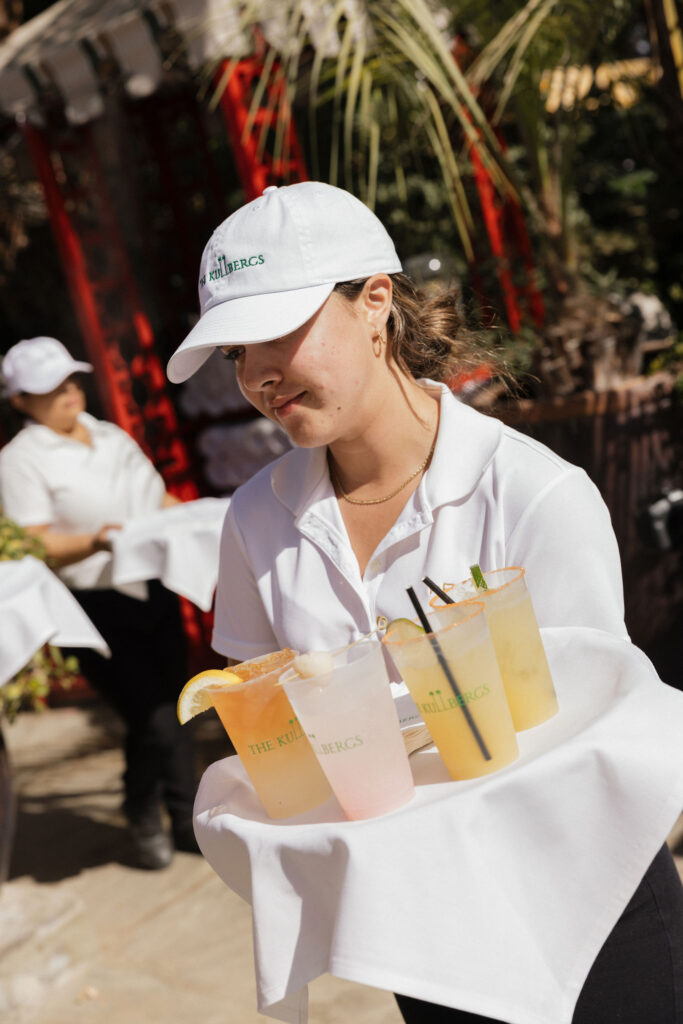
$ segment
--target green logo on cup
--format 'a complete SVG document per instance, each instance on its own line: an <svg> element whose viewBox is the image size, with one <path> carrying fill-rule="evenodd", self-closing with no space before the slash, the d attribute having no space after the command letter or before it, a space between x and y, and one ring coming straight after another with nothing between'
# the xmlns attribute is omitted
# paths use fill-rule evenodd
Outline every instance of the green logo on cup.
<svg viewBox="0 0 683 1024"><path fill-rule="evenodd" d="M421 711L428 714L435 714L450 711L473 701L479 700L490 692L488 685L483 685L470 692L467 692L457 697L450 693L445 699L440 689L428 692L433 701L419 704L418 706Z"/></svg>
<svg viewBox="0 0 683 1024"><path fill-rule="evenodd" d="M297 718L289 719L290 728L286 733L252 744L247 744L252 755L257 755L264 754L290 745L300 740L305 736Z"/></svg>
<svg viewBox="0 0 683 1024"><path fill-rule="evenodd" d="M364 744L362 737L358 735L347 737L345 739L326 743L313 744L314 748L318 754L326 755L339 753L353 749ZM313 742L316 739L315 734L308 734L309 740Z"/></svg>

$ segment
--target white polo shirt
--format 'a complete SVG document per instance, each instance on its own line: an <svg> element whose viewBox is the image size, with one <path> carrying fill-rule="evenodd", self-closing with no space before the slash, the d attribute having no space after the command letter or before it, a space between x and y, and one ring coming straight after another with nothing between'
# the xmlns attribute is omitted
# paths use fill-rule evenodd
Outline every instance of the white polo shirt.
<svg viewBox="0 0 683 1024"><path fill-rule="evenodd" d="M425 575L440 584L466 579L471 564L478 562L484 570L514 565L524 566L540 626L575 625L597 627L625 638L623 591L619 555L607 508L589 477L541 444L458 401L443 385L422 381L442 394L438 437L430 467L389 532L378 545L362 577L329 478L325 448L295 449L262 471L234 493L223 529L213 642L216 651L242 661L287 645L297 650L332 649L375 629L378 614L390 619L415 615L405 590L411 585L426 604L432 595L421 581Z"/></svg>
<svg viewBox="0 0 683 1024"><path fill-rule="evenodd" d="M118 426L83 413L78 417L90 432L91 446L62 436L43 425L29 423L0 452L0 501L6 515L22 526L50 525L55 532L74 534L97 532L106 523L122 523L134 517L160 508L165 492L163 479L135 441ZM104 551L58 570L58 574L71 589L98 589L111 587L111 554Z"/></svg>

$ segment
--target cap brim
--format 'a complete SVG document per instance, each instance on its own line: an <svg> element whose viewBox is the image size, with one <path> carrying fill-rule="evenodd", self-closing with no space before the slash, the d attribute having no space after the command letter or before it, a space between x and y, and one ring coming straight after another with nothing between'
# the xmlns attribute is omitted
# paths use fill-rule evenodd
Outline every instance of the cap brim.
<svg viewBox="0 0 683 1024"><path fill-rule="evenodd" d="M68 367L64 367L64 371L52 376L38 388L34 387L29 391L33 394L48 394L56 388L71 376L76 373L85 372L93 372L94 367L90 363L74 360Z"/></svg>
<svg viewBox="0 0 683 1024"><path fill-rule="evenodd" d="M170 359L167 368L168 379L174 383L182 383L195 373L208 358L215 347L227 345L247 345L283 337L300 327L318 311L334 289L334 282L290 291L254 295L224 301L207 310Z"/></svg>

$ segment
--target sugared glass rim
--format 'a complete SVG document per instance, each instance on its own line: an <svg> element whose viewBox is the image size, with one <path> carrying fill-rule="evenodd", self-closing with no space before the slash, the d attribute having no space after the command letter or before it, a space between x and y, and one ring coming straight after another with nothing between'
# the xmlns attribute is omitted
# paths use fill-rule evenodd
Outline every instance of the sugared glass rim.
<svg viewBox="0 0 683 1024"><path fill-rule="evenodd" d="M452 607L461 607L465 605L472 607L473 609L472 613L459 620L430 633L422 633L410 638L406 640L395 640L387 639L386 635L382 638L381 643L390 649L393 646L403 646L435 637L437 638L449 630L456 628L472 620L484 612L485 606L484 601L473 599L468 601L456 602L453 603ZM437 610L444 610L451 606L443 603Z"/></svg>
<svg viewBox="0 0 683 1024"><path fill-rule="evenodd" d="M276 665L268 671L257 676L244 680L239 683L227 684L219 684L219 683L208 685L204 688L209 694L229 694L240 692L252 685L262 681L274 673L282 673L290 667L294 659L300 652L293 650L290 657L280 665ZM226 671L230 672L233 667L237 668L241 665L246 664L250 664L269 657L275 652L271 652L268 654L259 656L239 663L235 666L228 666Z"/></svg>
<svg viewBox="0 0 683 1024"><path fill-rule="evenodd" d="M471 597L452 602L458 605L470 604L474 601L482 600L482 595L486 596L498 593L525 576L526 569L520 566L513 565L494 570L490 570L482 573L488 584L487 577L506 572L515 572L516 574L510 579L498 586L488 587L486 591L475 590ZM445 592L458 586L474 584L471 576L456 583L444 583L442 588ZM435 610L440 610L449 606L434 594L430 601L430 609Z"/></svg>

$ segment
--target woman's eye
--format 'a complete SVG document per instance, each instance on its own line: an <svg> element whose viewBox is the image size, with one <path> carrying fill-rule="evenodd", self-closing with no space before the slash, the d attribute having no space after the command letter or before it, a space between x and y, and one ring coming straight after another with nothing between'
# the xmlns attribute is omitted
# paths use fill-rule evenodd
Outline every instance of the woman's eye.
<svg viewBox="0 0 683 1024"><path fill-rule="evenodd" d="M221 353L224 358L231 361L235 361L243 354L244 350L244 346L236 346L229 349L221 349Z"/></svg>

